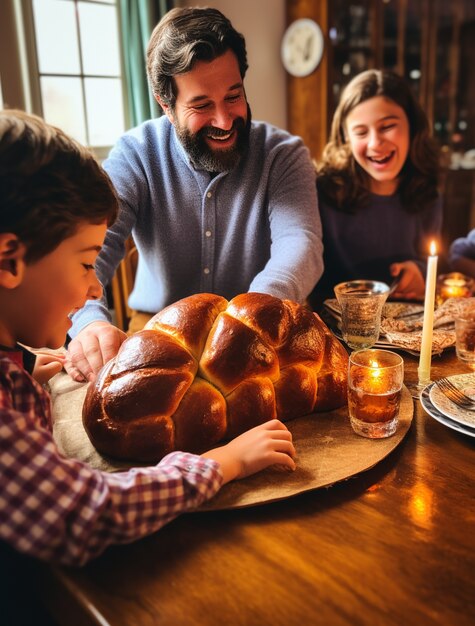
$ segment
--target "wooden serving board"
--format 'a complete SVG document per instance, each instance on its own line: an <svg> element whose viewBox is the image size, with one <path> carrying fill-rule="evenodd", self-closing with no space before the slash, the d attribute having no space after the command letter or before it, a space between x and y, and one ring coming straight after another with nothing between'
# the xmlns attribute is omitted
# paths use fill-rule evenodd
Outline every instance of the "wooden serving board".
<svg viewBox="0 0 475 626"><path fill-rule="evenodd" d="M356 435L351 428L346 406L331 412L314 414L293 420L286 424L292 434L297 453L297 468L294 473L278 468L269 468L245 479L229 483L222 488L214 498L201 506L199 510L204 511L239 508L268 503L293 496L311 490L329 486L371 468L393 451L403 439L410 427L413 416L413 399L405 386L402 395L398 429L394 435L385 439L373 440ZM105 458L93 447L82 425L82 406L88 385L76 383L66 374L58 374L50 383L53 406L53 434L58 447L65 456L82 460L95 468L107 471L116 471L131 467L132 463L124 463Z"/></svg>

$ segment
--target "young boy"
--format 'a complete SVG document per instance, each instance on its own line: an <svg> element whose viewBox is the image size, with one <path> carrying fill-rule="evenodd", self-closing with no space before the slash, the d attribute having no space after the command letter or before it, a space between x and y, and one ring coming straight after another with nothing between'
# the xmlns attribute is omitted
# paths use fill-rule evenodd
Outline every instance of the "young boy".
<svg viewBox="0 0 475 626"><path fill-rule="evenodd" d="M0 541L20 552L44 560L79 565L98 555L110 544L130 542L155 531L179 514L209 499L228 481L247 476L275 463L295 469L291 434L281 422L273 420L247 432L226 445L199 456L180 452L171 453L156 466L109 474L92 469L84 463L61 456L52 438L49 397L31 375L35 357L19 346L58 348L62 346L71 323L68 315L83 306L87 299L100 297L102 289L95 275L94 264L102 245L107 227L116 218L117 200L108 177L89 152L59 130L48 125L39 118L14 110L0 111L0 477Z"/></svg>

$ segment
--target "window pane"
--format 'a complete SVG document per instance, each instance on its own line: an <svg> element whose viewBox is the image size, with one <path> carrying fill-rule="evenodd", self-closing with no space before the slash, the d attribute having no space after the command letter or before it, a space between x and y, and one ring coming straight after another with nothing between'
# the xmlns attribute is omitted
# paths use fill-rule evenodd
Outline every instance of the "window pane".
<svg viewBox="0 0 475 626"><path fill-rule="evenodd" d="M116 8L112 6L96 5L83 2L78 2L80 32L84 74L115 76L120 76L120 65L117 16Z"/></svg>
<svg viewBox="0 0 475 626"><path fill-rule="evenodd" d="M82 143L86 144L86 136L85 121L81 83L80 78L58 77L41 77L40 81L42 94L43 110L45 120L50 123L57 126L69 134Z"/></svg>
<svg viewBox="0 0 475 626"><path fill-rule="evenodd" d="M94 146L103 146L112 145L125 130L122 97L122 91L120 79L111 79L85 78L85 84L87 115L89 130L89 145Z"/></svg>
<svg viewBox="0 0 475 626"><path fill-rule="evenodd" d="M40 73L75 74L80 72L79 55L74 3L61 0L34 0L34 14L39 66Z"/></svg>

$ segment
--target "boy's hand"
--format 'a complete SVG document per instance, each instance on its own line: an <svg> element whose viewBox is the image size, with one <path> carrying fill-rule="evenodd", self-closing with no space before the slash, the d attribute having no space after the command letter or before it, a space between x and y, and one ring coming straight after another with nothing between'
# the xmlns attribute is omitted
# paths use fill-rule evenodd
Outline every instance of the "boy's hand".
<svg viewBox="0 0 475 626"><path fill-rule="evenodd" d="M39 384L44 385L55 375L59 373L63 368L65 360L65 356L60 354L47 353L43 352L34 352L36 356L36 359L32 374L33 377Z"/></svg>
<svg viewBox="0 0 475 626"><path fill-rule="evenodd" d="M212 459L220 463L223 476L223 484L235 479L243 478L262 470L271 465L278 465L283 466L293 471L296 467L294 460L296 453L292 441L292 436L284 424L277 419L273 419L247 431L234 439L228 444L205 453L201 456Z"/></svg>
<svg viewBox="0 0 475 626"><path fill-rule="evenodd" d="M391 297L394 300L416 300L423 301L425 293L425 280L417 264L413 260L400 263L393 263L390 267L390 273L394 278L402 273L400 281Z"/></svg>
<svg viewBox="0 0 475 626"><path fill-rule="evenodd" d="M69 375L78 382L91 381L95 380L96 374L104 364L116 355L122 343L127 337L126 333L122 331L108 322L100 321L91 323L87 326L70 342L64 366Z"/></svg>

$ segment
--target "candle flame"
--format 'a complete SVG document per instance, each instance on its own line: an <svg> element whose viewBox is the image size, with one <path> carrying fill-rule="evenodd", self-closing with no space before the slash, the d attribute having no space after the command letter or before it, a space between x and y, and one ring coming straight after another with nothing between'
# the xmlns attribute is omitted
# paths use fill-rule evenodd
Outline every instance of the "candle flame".
<svg viewBox="0 0 475 626"><path fill-rule="evenodd" d="M430 254L431 256L435 256L437 251L436 244L435 240L434 242L433 240L430 245Z"/></svg>
<svg viewBox="0 0 475 626"><path fill-rule="evenodd" d="M381 372L378 361L370 361L370 367L374 369L371 369L371 376L373 380L379 380L379 379L381 375Z"/></svg>

